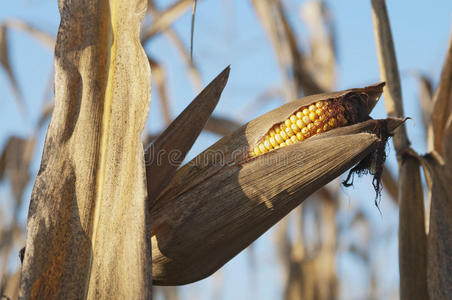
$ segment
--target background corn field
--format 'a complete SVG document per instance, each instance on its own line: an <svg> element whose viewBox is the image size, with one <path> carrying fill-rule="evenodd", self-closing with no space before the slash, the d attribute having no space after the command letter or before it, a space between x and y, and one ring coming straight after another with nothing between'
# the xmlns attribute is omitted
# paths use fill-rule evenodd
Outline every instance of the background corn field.
<svg viewBox="0 0 452 300"><path fill-rule="evenodd" d="M391 85L394 78L381 75L377 53L385 52L375 45L374 27L378 28L378 1L287 1L277 0L223 1L199 0L197 4L193 45L193 62L190 57L190 27L193 1L149 1L141 32L142 43L151 67L152 81L150 113L143 135L143 144L155 139L207 84L228 65L232 65L229 79L218 105L200 136L186 157L186 162L218 140L254 118L288 101L312 94L369 85L384 79ZM153 297L160 299L398 299L406 277L399 278L399 256L408 257L415 252L410 248L399 247L399 213L397 180L399 173L395 150L391 142L383 176L384 188L378 210L374 205L374 192L370 177L356 178L354 187L344 189L339 178L318 191L245 250L210 277L198 282L179 287L153 287ZM16 300L18 296L20 263L18 252L25 244L25 231L30 195L39 168L45 136L53 106L54 75L53 54L59 21L58 7L56 2L30 0L0 4L0 89L2 98L0 116L0 256L0 294ZM413 149L420 154L428 152L427 133L433 107L432 98L448 53L452 6L447 0L430 3L416 1L409 4L387 2L400 74L405 115L411 117L406 126ZM375 119L388 115L381 99L371 115ZM430 217L426 183L423 178L422 183L427 225ZM450 101L450 80L444 80L442 89ZM372 2L375 16L372 23ZM405 294L401 299L412 299ZM443 111L451 108L450 102Z"/></svg>

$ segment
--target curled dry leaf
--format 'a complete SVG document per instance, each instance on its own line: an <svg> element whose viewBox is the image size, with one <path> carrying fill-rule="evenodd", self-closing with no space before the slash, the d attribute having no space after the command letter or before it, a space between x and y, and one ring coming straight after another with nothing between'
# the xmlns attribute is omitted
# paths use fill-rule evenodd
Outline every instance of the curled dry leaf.
<svg viewBox="0 0 452 300"><path fill-rule="evenodd" d="M380 148L389 134L404 121L399 119L369 120L368 115L381 94L383 84L360 89L354 89L341 92L311 96L287 104L252 121L218 142L177 171L173 179L159 195L151 209L151 224L153 267L153 280L155 284L168 285L184 284L201 279L211 274L252 242L315 191ZM251 151L269 132L272 127L283 122L302 107L321 101L329 100L347 105L351 123L359 123L317 134L301 142L253 157Z"/></svg>

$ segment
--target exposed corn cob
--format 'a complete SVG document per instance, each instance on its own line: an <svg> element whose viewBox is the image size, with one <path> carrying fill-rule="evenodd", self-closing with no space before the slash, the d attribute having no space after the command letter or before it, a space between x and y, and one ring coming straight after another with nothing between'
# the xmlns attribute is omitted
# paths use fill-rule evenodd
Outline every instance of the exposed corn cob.
<svg viewBox="0 0 452 300"><path fill-rule="evenodd" d="M324 132L339 127L347 125L349 122L345 115L345 107L340 103L333 100L322 100L306 106L303 106L282 123L274 125L267 133L265 137L259 141L260 142L251 149L251 156L256 156L282 147L300 142L316 134Z"/></svg>

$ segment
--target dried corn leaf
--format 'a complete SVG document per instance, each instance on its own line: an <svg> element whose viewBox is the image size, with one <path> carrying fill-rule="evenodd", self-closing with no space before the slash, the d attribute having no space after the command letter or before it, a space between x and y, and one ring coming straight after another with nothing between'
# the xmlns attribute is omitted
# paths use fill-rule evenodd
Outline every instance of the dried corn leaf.
<svg viewBox="0 0 452 300"><path fill-rule="evenodd" d="M372 131L385 124L390 132L400 124L402 120L376 121L372 120L333 130L312 137L303 142L286 147L249 159L249 146L256 143L274 123L283 120L299 107L319 100L340 97L352 97L367 92L368 114L381 93L382 85L331 94L311 96L285 105L252 121L229 136L224 138L177 171L174 178L158 197L151 209L151 220L153 256L153 279L156 284L169 285L188 283L208 276L243 249L295 207L309 195L373 152L381 141Z"/></svg>
<svg viewBox="0 0 452 300"><path fill-rule="evenodd" d="M152 204L155 198L172 178L176 170L180 165L188 152L201 132L210 116L217 104L228 79L230 67L226 67L192 102L170 125L156 140L146 152L146 166L148 195Z"/></svg>
<svg viewBox="0 0 452 300"><path fill-rule="evenodd" d="M450 184L452 181L452 173L451 169L452 159L452 37L448 49L439 84L434 96L433 103L434 103L429 130L429 148L431 152L426 161L427 180L429 187L430 210L428 244L428 257L427 261L428 265L428 286L430 299L448 299L452 293L452 279L451 275L452 265L452 238L451 234L452 230L452 191Z"/></svg>
<svg viewBox="0 0 452 300"><path fill-rule="evenodd" d="M426 131L426 133L430 122L430 118L432 110L433 87L432 79L426 75L418 72L417 77L418 81L419 99L421 110L422 116L422 120Z"/></svg>
<svg viewBox="0 0 452 300"><path fill-rule="evenodd" d="M452 279L450 275L452 268L452 256L449 250L452 249L452 239L451 235L452 221L452 191L450 187L452 180L452 174L450 165L439 162L438 158L433 155L427 155L423 161L424 170L426 174L427 182L429 190L429 197L431 201L429 231L427 239L427 275L428 293L431 299L437 299L441 300L449 299L452 292Z"/></svg>
<svg viewBox="0 0 452 300"><path fill-rule="evenodd" d="M0 181L6 174L10 181L14 197L16 201L16 205L20 206L23 192L30 178L29 172L29 168L34 151L35 142L35 138L26 139L14 136L11 136L7 142L0 158Z"/></svg>
<svg viewBox="0 0 452 300"><path fill-rule="evenodd" d="M253 0L252 2L256 13L270 40L270 42L274 49L279 65L283 79L284 89L286 99L297 99L297 90L292 79L292 75L290 71L293 64L293 57L283 30L281 21L274 8L274 1L265 1Z"/></svg>
<svg viewBox="0 0 452 300"><path fill-rule="evenodd" d="M405 182L410 188L405 189L400 186L398 192L399 196L399 260L400 282L400 299L428 299L427 290L427 274L426 270L427 264L427 252L424 213L424 206L422 185L420 178L419 162L415 157L407 156L403 162L406 166L400 169L399 180ZM415 283L416 289L412 288Z"/></svg>
<svg viewBox="0 0 452 300"><path fill-rule="evenodd" d="M11 274L6 274L1 283L0 290L0 299L5 300L7 299L12 300L17 300L18 298L19 287L20 275L20 269L15 272Z"/></svg>
<svg viewBox="0 0 452 300"><path fill-rule="evenodd" d="M293 63L292 65L293 69L293 74L298 92L302 92L305 96L323 92L322 88L319 85L316 80L313 76L308 68L307 63L307 59L299 48L295 33L287 18L285 10L281 1L273 1L276 9L280 18L283 30L286 37Z"/></svg>
<svg viewBox="0 0 452 300"><path fill-rule="evenodd" d="M234 121L224 118L212 116L207 122L204 129L219 135L226 135L230 134L239 128L240 128L241 125Z"/></svg>
<svg viewBox="0 0 452 300"><path fill-rule="evenodd" d="M139 27L146 8L146 1L68 1L60 0L59 5L61 20L55 51L55 108L48 130L40 170L33 189L28 217L26 251L22 269L20 291L22 299L151 299L151 256L148 230L149 218L146 200L144 157L140 136L149 110L150 78L149 64L139 41Z"/></svg>
<svg viewBox="0 0 452 300"><path fill-rule="evenodd" d="M34 38L49 49L52 52L55 46L55 37L50 34L39 29L38 28L19 19L8 19L5 23L7 27L12 29L24 31L28 33Z"/></svg>
<svg viewBox="0 0 452 300"><path fill-rule="evenodd" d="M169 100L167 95L167 91L165 81L165 71L163 67L156 61L152 58L148 56L149 61L151 68L153 72L153 79L156 84L159 93L162 112L166 125L169 125L171 122L171 116L169 106Z"/></svg>
<svg viewBox="0 0 452 300"><path fill-rule="evenodd" d="M172 24L181 16L185 13L192 3L193 0L179 0L170 7L165 11L160 13L155 19L151 26L143 31L141 40L143 44L145 43L154 36L159 33L165 30Z"/></svg>
<svg viewBox="0 0 452 300"><path fill-rule="evenodd" d="M452 130L452 33L451 35L445 61L443 67L439 84L435 92L433 100L433 105L428 139L430 151L437 151L442 156L448 156L451 162L452 160L452 142L446 140L446 135L449 135Z"/></svg>
<svg viewBox="0 0 452 300"><path fill-rule="evenodd" d="M391 197L391 198L396 205L397 205L398 199L398 186L397 181L393 176L390 170L385 166L384 167L382 175L382 182L384 187Z"/></svg>
<svg viewBox="0 0 452 300"><path fill-rule="evenodd" d="M309 30L310 46L310 55L306 62L311 64L309 69L313 75L315 79L319 84L323 90L329 91L334 88L336 79L336 62L334 27L330 12L324 1L310 1L305 3L304 3L301 9L301 15Z"/></svg>
<svg viewBox="0 0 452 300"><path fill-rule="evenodd" d="M5 71L10 82L12 89L14 95L18 106L21 111L24 115L26 111L25 106L16 78L14 74L10 63L9 52L9 47L7 37L7 28L5 24L0 25L0 65Z"/></svg>
<svg viewBox="0 0 452 300"><path fill-rule="evenodd" d="M183 42L181 38L174 29L170 25L163 33L174 45L180 54L183 60L187 66L188 76L195 88L198 93L202 88L202 82L201 77L195 64L189 52ZM153 3L149 3L149 10L152 17L158 16L159 12L154 7Z"/></svg>

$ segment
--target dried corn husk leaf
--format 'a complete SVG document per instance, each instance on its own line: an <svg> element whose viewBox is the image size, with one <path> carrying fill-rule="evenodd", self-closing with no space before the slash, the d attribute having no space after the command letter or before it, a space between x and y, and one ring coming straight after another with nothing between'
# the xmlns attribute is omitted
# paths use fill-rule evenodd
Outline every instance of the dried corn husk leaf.
<svg viewBox="0 0 452 300"><path fill-rule="evenodd" d="M151 68L153 71L153 79L156 84L159 93L162 112L166 125L169 125L171 122L171 116L169 106L169 100L167 95L167 91L165 81L165 71L163 67L156 61L152 58L148 56L149 61Z"/></svg>
<svg viewBox="0 0 452 300"><path fill-rule="evenodd" d="M9 46L7 38L7 28L5 24L0 25L0 65L5 71L10 82L12 89L14 95L16 99L18 107L24 115L26 111L24 102L15 76L10 63L9 52Z"/></svg>
<svg viewBox="0 0 452 300"><path fill-rule="evenodd" d="M11 29L20 30L24 31L28 33L34 38L50 50L53 51L53 50L55 46L55 37L50 34L39 29L32 25L27 23L22 20L18 19L8 19L5 23L7 27Z"/></svg>
<svg viewBox="0 0 452 300"><path fill-rule="evenodd" d="M405 182L407 186L412 187L406 189L399 186L398 194L400 195L399 200L399 259L400 281L400 295L401 299L428 299L427 290L427 274L426 270L427 264L427 252L424 213L424 206L422 185L420 177L419 162L417 159L411 156L406 156L403 162L406 166L400 169L399 180ZM412 288L415 283L416 289Z"/></svg>
<svg viewBox="0 0 452 300"><path fill-rule="evenodd" d="M0 180L2 180L5 174L9 179L11 184L13 194L16 201L16 205L20 207L23 192L30 178L29 168L34 151L35 141L35 137L28 139L12 136L7 142L0 158Z"/></svg>
<svg viewBox="0 0 452 300"><path fill-rule="evenodd" d="M444 140L447 134L449 136L452 129L452 35L451 35L445 61L443 67L439 84L435 92L433 100L433 106L430 123L428 140L429 146L429 150L438 152L442 156L447 156L452 157L452 142ZM448 153L447 150L451 152Z"/></svg>
<svg viewBox="0 0 452 300"><path fill-rule="evenodd" d="M23 299L151 299L151 255L148 230L149 218L146 197L144 158L141 135L149 109L150 89L150 71L147 59L139 40L139 27L147 5L146 1L71 1L59 0L61 20L55 51L55 108L47 134L41 166L32 194L28 219L26 248L21 277L20 293Z"/></svg>
<svg viewBox="0 0 452 300"><path fill-rule="evenodd" d="M428 155L422 160L429 190L429 197L431 202L430 213L430 220L427 241L427 275L428 293L431 299L448 299L452 292L452 280L450 274L452 267L452 257L449 249L452 249L452 239L451 235L452 221L452 191L450 187L452 180L452 174L450 166L439 161L439 159L433 155Z"/></svg>
<svg viewBox="0 0 452 300"><path fill-rule="evenodd" d="M391 198L396 205L397 205L398 201L398 186L397 181L393 176L390 170L385 166L384 166L383 170L382 177L381 177L383 185L391 197Z"/></svg>
<svg viewBox="0 0 452 300"><path fill-rule="evenodd" d="M179 0L172 5L165 11L160 13L155 19L152 25L148 28L143 31L142 36L142 43L145 43L154 36L159 33L163 31L176 21L179 17L183 15L190 6L193 0Z"/></svg>
<svg viewBox="0 0 452 300"><path fill-rule="evenodd" d="M13 273L9 274L5 274L5 276L0 284L1 284L0 289L0 296L2 300L6 299L13 300L17 300L18 298L19 285L20 277L20 269L19 269Z"/></svg>
<svg viewBox="0 0 452 300"><path fill-rule="evenodd" d="M217 104L228 79L230 67L226 67L192 102L169 126L156 140L146 152L146 165L148 196L151 202L155 201L155 198L172 178L176 170L180 165L188 152L201 132Z"/></svg>
<svg viewBox="0 0 452 300"><path fill-rule="evenodd" d="M452 230L452 190L449 185L452 181L452 122L452 37L450 38L449 46L438 87L434 94L432 115L429 130L429 146L430 154L426 157L424 166L426 171L429 190L430 210L427 259L428 269L428 290L430 299L449 299L452 294L452 279L451 275L452 265L452 238L451 234Z"/></svg>
<svg viewBox="0 0 452 300"><path fill-rule="evenodd" d="M181 56L187 67L188 76L194 87L197 92L201 91L202 87L202 80L195 63L189 52L183 42L181 38L173 28L170 24L169 26L163 33L174 45L178 51ZM149 1L149 12L153 18L159 15L160 12L156 10L155 5Z"/></svg>
<svg viewBox="0 0 452 300"><path fill-rule="evenodd" d="M333 130L312 137L303 142L286 147L249 159L249 146L259 140L274 123L284 119L299 107L322 99L326 99L347 95L352 97L367 91L370 111L381 93L382 85L376 85L369 88L308 97L285 105L254 120L242 127L231 135L224 138L177 171L174 178L158 197L151 209L151 220L153 256L153 279L156 284L171 285L193 282L211 274L248 245L312 193L373 152L381 141L375 134L368 133L385 123L390 132L399 125L403 120L376 121L372 120Z"/></svg>
<svg viewBox="0 0 452 300"><path fill-rule="evenodd" d="M324 1L308 1L303 4L300 12L302 18L308 27L309 31L310 45L310 56L306 61L311 64L309 69L323 90L331 91L334 88L336 79L336 61L334 29L333 21L328 7Z"/></svg>
<svg viewBox="0 0 452 300"><path fill-rule="evenodd" d="M426 132L430 122L430 118L432 110L433 87L432 79L425 74L417 73L416 76L418 80L419 100L421 108L422 115L422 119Z"/></svg>
<svg viewBox="0 0 452 300"><path fill-rule="evenodd" d="M242 126L240 124L234 121L225 118L212 116L207 122L204 129L213 133L224 136L230 134Z"/></svg>

